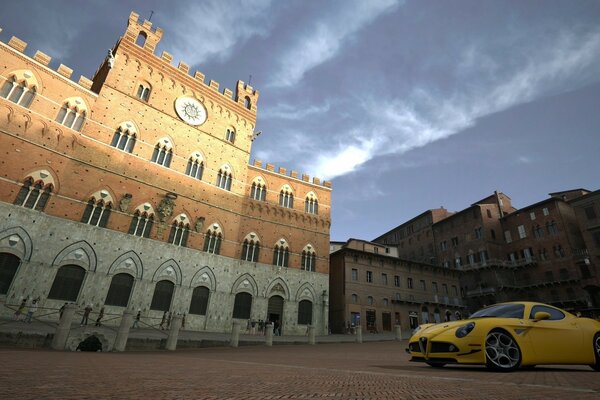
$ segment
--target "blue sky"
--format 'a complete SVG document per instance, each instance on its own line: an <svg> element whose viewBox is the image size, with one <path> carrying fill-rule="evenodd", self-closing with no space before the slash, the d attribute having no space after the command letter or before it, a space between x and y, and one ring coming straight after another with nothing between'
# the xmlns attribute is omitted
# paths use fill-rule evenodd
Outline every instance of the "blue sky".
<svg viewBox="0 0 600 400"><path fill-rule="evenodd" d="M75 70L74 77L91 76L124 30L132 9L147 19L153 9L152 23L166 31L156 53L166 50L174 55L174 64L183 61L225 87L234 88L237 79L248 80L260 91L257 128L264 133L254 142L252 157L333 181L331 240L345 240L350 237L371 239L430 208L442 206L457 211L496 190L506 193L518 208L543 199L550 192L574 188L599 189L600 160L600 1L490 1L370 0L316 1L225 0L164 2L160 1L32 1L24 14L22 1L6 3L0 16L1 38L5 42L14 34L29 43L28 54L38 49L53 57L53 67L62 62Z"/></svg>

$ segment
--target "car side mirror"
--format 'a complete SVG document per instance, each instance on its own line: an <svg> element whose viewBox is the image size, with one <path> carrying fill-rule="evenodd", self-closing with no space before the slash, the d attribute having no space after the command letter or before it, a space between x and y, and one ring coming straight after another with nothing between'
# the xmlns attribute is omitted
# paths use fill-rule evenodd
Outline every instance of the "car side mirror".
<svg viewBox="0 0 600 400"><path fill-rule="evenodd" d="M536 312L534 316L534 321L537 321L546 320L550 319L551 315L547 312L539 311L541 312Z"/></svg>

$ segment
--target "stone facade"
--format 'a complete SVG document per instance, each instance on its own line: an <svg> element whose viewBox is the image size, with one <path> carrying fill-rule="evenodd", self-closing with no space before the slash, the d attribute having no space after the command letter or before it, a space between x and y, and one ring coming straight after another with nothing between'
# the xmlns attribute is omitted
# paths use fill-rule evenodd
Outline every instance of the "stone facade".
<svg viewBox="0 0 600 400"><path fill-rule="evenodd" d="M197 71L192 78L185 62L173 67L170 53L153 54L164 32L131 13L126 32L99 67L92 81L82 76L77 83L70 80L72 70L62 64L56 72L48 68L51 58L39 51L32 59L22 53L28 44L14 37L7 45L0 43L0 137L2 148L0 190L1 209L0 236L7 254L15 254L22 262L0 299L9 303L23 296L42 297L42 306L57 306L61 301L46 298L60 265L75 265L85 269L85 278L76 300L78 304L93 303L96 309L102 305L114 274L125 273L135 278L128 306L154 318L163 312L149 310L156 282L163 279L175 285L171 306L172 312L187 313L193 288L201 285L211 290L206 316L190 315L185 325L198 329L225 331L231 329L234 297L240 292L252 294L252 319L267 319L268 300L274 296L283 297L283 312L279 311L285 333L304 333L307 327L297 325L298 301L309 300L312 304L312 322L320 332L326 332L331 184L275 166L257 161L249 165L260 92L238 80L235 92L225 88L221 94L218 82L204 83L204 75ZM190 116L206 113L206 120L197 125L185 119L177 105L181 99L191 103ZM247 243L254 243L260 251L248 261ZM19 243L29 243L29 250L17 251L11 244L16 238ZM286 249L285 263L277 259L277 251ZM14 88L25 89L24 96L9 88L12 81ZM264 188L264 197L256 196L256 187ZM282 205L283 194L294 201ZM38 195L38 202L28 201Z"/></svg>

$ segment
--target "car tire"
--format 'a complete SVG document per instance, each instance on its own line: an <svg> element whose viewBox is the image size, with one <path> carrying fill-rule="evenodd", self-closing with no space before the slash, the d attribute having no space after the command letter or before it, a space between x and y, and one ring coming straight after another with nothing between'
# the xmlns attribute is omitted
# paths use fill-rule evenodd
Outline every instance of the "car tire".
<svg viewBox="0 0 600 400"><path fill-rule="evenodd" d="M592 345L593 345L594 352L595 356L595 364L590 365L591 368L597 371L600 371L600 332L599 332L595 334Z"/></svg>
<svg viewBox="0 0 600 400"><path fill-rule="evenodd" d="M486 337L485 346L486 366L491 370L503 372L509 372L517 369L521 366L522 356L521 351L517 343L509 333L503 330L497 329L490 331Z"/></svg>
<svg viewBox="0 0 600 400"><path fill-rule="evenodd" d="M447 364L443 363L427 362L426 362L426 364L434 368L442 368Z"/></svg>

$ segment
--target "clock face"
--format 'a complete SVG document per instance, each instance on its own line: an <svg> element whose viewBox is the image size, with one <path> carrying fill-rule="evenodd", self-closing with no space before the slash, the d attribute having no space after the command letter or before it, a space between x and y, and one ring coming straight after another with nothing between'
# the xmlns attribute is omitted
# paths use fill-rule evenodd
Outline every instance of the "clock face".
<svg viewBox="0 0 600 400"><path fill-rule="evenodd" d="M201 102L194 98L190 97L179 97L175 103L175 109L178 115L182 120L190 125L196 126L202 124L206 121L207 117L206 109L204 107Z"/></svg>

